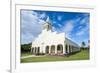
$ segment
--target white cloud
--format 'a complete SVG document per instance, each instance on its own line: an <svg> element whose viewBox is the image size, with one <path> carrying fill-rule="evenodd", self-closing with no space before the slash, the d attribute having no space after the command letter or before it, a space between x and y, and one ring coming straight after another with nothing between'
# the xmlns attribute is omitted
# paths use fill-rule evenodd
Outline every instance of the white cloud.
<svg viewBox="0 0 100 73"><path fill-rule="evenodd" d="M33 35L29 33L24 33L26 34L22 33L21 36L21 43L25 44L26 43L30 43L34 37Z"/></svg>
<svg viewBox="0 0 100 73"><path fill-rule="evenodd" d="M66 21L64 27L63 25L62 31L65 32L66 36L69 37L70 37L70 34L74 27L74 23L71 19L70 21Z"/></svg>
<svg viewBox="0 0 100 73"><path fill-rule="evenodd" d="M59 16L57 18L60 22L62 18L63 17Z"/></svg>
<svg viewBox="0 0 100 73"><path fill-rule="evenodd" d="M58 22L55 21L51 21L54 23L52 24L56 24Z"/></svg>
<svg viewBox="0 0 100 73"><path fill-rule="evenodd" d="M84 14L84 19L83 17L80 21L80 24L86 25L89 24L89 16L86 14Z"/></svg>
<svg viewBox="0 0 100 73"><path fill-rule="evenodd" d="M60 27L62 27L62 25L60 24L57 25Z"/></svg>
<svg viewBox="0 0 100 73"><path fill-rule="evenodd" d="M79 26L78 28L79 30L82 29L82 26Z"/></svg>
<svg viewBox="0 0 100 73"><path fill-rule="evenodd" d="M81 19L81 17L79 17L75 19L75 22L79 22Z"/></svg>
<svg viewBox="0 0 100 73"><path fill-rule="evenodd" d="M76 35L80 36L85 34L89 32L89 17L84 17L80 22L81 26L79 27L78 28L80 31L77 32ZM85 25L85 27L81 27L84 25Z"/></svg>
<svg viewBox="0 0 100 73"><path fill-rule="evenodd" d="M21 13L22 18L21 19L21 43L23 44L31 42L33 40L34 40L35 37L38 36L39 32L40 34L42 29L42 24L46 23L45 22L45 21L39 19L39 16L37 12L31 11L26 10L28 11L24 10L22 10Z"/></svg>
<svg viewBox="0 0 100 73"><path fill-rule="evenodd" d="M83 28L82 30L76 33L76 35L79 35L77 36L82 35L86 32L85 31Z"/></svg>
<svg viewBox="0 0 100 73"><path fill-rule="evenodd" d="M71 37L71 33L75 29L74 27L76 26L76 23L79 23L80 25L79 27L77 27L79 29L79 31L75 33L77 36L80 36L85 34L89 32L89 18L88 17L85 17L82 19L80 17L76 19L73 20L70 20L65 22L64 26L63 27L61 31L65 32L66 35L66 37L70 38ZM82 26L85 25L85 27ZM80 23L79 22L80 22Z"/></svg>
<svg viewBox="0 0 100 73"><path fill-rule="evenodd" d="M39 15L40 20L41 19L45 19L43 18L47 17L46 13L43 13Z"/></svg>
<svg viewBox="0 0 100 73"><path fill-rule="evenodd" d="M80 36L85 34L89 32L89 26L87 25L86 27L81 29L81 30L76 33L77 36Z"/></svg>
<svg viewBox="0 0 100 73"><path fill-rule="evenodd" d="M80 22L80 24L85 24L87 21L87 17L83 18Z"/></svg>

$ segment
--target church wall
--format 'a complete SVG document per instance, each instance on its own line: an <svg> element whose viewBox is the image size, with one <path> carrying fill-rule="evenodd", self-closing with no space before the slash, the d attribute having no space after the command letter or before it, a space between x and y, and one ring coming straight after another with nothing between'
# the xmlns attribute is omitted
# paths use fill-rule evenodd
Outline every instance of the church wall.
<svg viewBox="0 0 100 73"><path fill-rule="evenodd" d="M57 52L57 47L58 45L62 45L63 49L62 52L63 50L63 54L66 54L65 46L68 45L67 49L68 48L67 52L68 50L68 53L78 51L79 50L79 46L75 43L72 41L68 39L65 39L65 33L61 33L53 32L50 30L47 31L47 29L44 29L41 33L41 35L40 33L32 43L32 47L34 48L35 47L39 47L40 49L40 51L38 52L42 53L46 53L46 46L49 46L50 50L49 48L49 52L50 54L51 46L52 46L56 48L55 51L56 54Z"/></svg>

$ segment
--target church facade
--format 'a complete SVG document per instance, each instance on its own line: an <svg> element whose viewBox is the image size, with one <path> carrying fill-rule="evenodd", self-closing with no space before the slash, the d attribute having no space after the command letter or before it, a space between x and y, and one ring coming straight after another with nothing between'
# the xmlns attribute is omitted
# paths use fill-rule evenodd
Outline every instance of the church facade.
<svg viewBox="0 0 100 73"><path fill-rule="evenodd" d="M65 33L57 33L55 30L53 33L52 29L52 25L48 22L47 22L43 25L43 29L41 33L41 34L38 35L38 38L37 36L33 42L32 41L31 51L34 55L38 54L42 54L42 53L46 55L63 55L73 53L79 51L80 51L80 47L77 45L79 44L77 44L71 40L65 37Z"/></svg>

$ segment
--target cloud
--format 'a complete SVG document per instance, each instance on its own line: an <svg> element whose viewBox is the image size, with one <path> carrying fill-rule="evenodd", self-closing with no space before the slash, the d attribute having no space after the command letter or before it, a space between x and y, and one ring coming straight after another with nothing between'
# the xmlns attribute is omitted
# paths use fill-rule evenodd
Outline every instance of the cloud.
<svg viewBox="0 0 100 73"><path fill-rule="evenodd" d="M54 24L58 23L56 21L52 21L53 25Z"/></svg>
<svg viewBox="0 0 100 73"><path fill-rule="evenodd" d="M75 34L78 36L83 35L84 34L86 30L84 29L83 29Z"/></svg>
<svg viewBox="0 0 100 73"><path fill-rule="evenodd" d="M39 19L39 14L37 12L25 10L22 10L21 13L21 43L23 44L33 42L31 41L35 39L34 38L38 36L39 32L40 34L42 30L42 24L46 23L45 22L44 20Z"/></svg>
<svg viewBox="0 0 100 73"><path fill-rule="evenodd" d="M24 34L22 32L21 38L21 42L22 44L29 43L31 42L33 38L35 38L32 34L28 33Z"/></svg>
<svg viewBox="0 0 100 73"><path fill-rule="evenodd" d="M40 20L41 19L45 19L47 16L45 12L44 12L40 14L39 15Z"/></svg>
<svg viewBox="0 0 100 73"><path fill-rule="evenodd" d="M62 17L60 16L57 17L58 21L61 21Z"/></svg>
<svg viewBox="0 0 100 73"><path fill-rule="evenodd" d="M81 30L77 32L76 35L79 36L83 35L89 32L89 28L88 24L85 28L79 29Z"/></svg>
<svg viewBox="0 0 100 73"><path fill-rule="evenodd" d="M75 19L70 20L66 20L66 22L65 22L63 27L61 31L64 32L65 32L66 38L70 38L75 40L77 42L81 43L82 40L89 39L89 35L88 37L89 33L89 17L87 16L83 16L85 17L78 17ZM77 38L78 36L79 38L80 39Z"/></svg>
<svg viewBox="0 0 100 73"><path fill-rule="evenodd" d="M65 32L66 36L69 37L70 37L71 31L72 31L74 27L74 23L71 19L70 21L66 21L63 27L62 26L62 31Z"/></svg>
<svg viewBox="0 0 100 73"><path fill-rule="evenodd" d="M62 27L62 25L60 24L57 25L60 27Z"/></svg>
<svg viewBox="0 0 100 73"><path fill-rule="evenodd" d="M63 32L65 33L67 38L71 38L76 40L74 41L78 41L80 42L82 40L87 39L82 35L88 35L89 31L89 16L87 15L83 15L85 16L81 15L79 18L77 15L77 18L72 17L70 20L66 18L65 18L60 14L56 17L53 12L53 14L51 13L50 15L48 12L42 11L44 12L38 11L34 11L22 10L21 13L21 43L28 43L33 41L38 35L39 34L41 33L42 29L42 24L44 24L47 18L47 21L51 21L53 24L51 25L53 25L52 29L53 31L57 31L59 34L59 32ZM80 41L79 39L80 37Z"/></svg>
<svg viewBox="0 0 100 73"><path fill-rule="evenodd" d="M85 16L87 17L84 17L84 18L80 20L80 25L82 25L77 28L81 31L79 31L75 34L78 36L79 36L83 35L89 32L89 17ZM83 28L83 26L84 26L84 27Z"/></svg>
<svg viewBox="0 0 100 73"><path fill-rule="evenodd" d="M84 17L80 22L80 24L84 24L84 25L88 24L89 20L89 17Z"/></svg>

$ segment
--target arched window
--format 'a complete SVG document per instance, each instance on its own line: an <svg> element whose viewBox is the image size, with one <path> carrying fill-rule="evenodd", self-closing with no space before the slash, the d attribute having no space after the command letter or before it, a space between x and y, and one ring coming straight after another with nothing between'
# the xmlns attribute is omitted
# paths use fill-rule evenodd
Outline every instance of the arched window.
<svg viewBox="0 0 100 73"><path fill-rule="evenodd" d="M32 49L32 53L34 54L34 46Z"/></svg>
<svg viewBox="0 0 100 73"><path fill-rule="evenodd" d="M40 51L40 47L37 47L37 52L39 55Z"/></svg>
<svg viewBox="0 0 100 73"><path fill-rule="evenodd" d="M51 53L55 53L55 45L52 45L51 48Z"/></svg>
<svg viewBox="0 0 100 73"><path fill-rule="evenodd" d="M37 52L37 48L35 46L34 50L35 49L34 51L36 55Z"/></svg>
<svg viewBox="0 0 100 73"><path fill-rule="evenodd" d="M45 51L46 49L46 54L50 53L49 52L49 46L46 46Z"/></svg>
<svg viewBox="0 0 100 73"><path fill-rule="evenodd" d="M71 46L69 44L69 53L71 53Z"/></svg>
<svg viewBox="0 0 100 73"><path fill-rule="evenodd" d="M63 53L63 46L64 45L61 44L57 45L57 53Z"/></svg>
<svg viewBox="0 0 100 73"><path fill-rule="evenodd" d="M66 53L68 53L68 45L66 43L65 48Z"/></svg>

